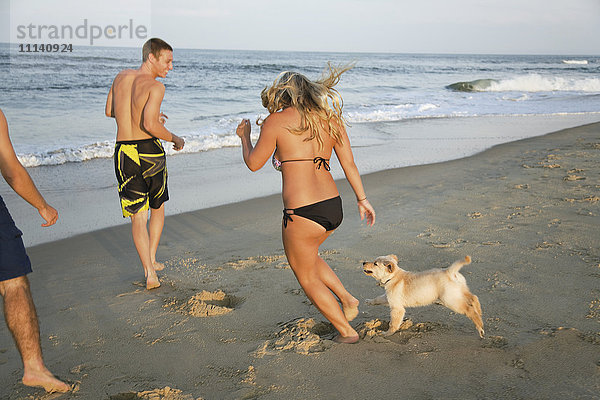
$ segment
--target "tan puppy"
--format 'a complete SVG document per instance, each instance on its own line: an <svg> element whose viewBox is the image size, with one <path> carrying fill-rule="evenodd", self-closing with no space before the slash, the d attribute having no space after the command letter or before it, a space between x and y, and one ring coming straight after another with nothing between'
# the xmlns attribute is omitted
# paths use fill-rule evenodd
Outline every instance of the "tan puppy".
<svg viewBox="0 0 600 400"><path fill-rule="evenodd" d="M465 265L470 264L471 260L469 256L462 260L456 261L448 269L433 269L417 273L406 271L398 267L398 259L396 255L380 256L373 262L363 262L363 269L364 273L378 280L378 285L384 287L386 293L374 299L366 300L367 304L372 305L389 304L391 311L391 319L388 331L383 334L387 336L394 334L402 324L405 313L405 307L414 307L428 305L438 301L443 305L456 312L465 315L473 321L479 333L480 337L484 337L481 307L477 296L471 293L464 277L459 271Z"/></svg>

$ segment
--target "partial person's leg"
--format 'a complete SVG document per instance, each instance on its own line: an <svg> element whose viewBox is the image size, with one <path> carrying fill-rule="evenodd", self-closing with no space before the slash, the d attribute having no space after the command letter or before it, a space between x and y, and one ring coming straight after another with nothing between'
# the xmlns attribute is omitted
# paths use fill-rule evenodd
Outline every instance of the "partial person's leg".
<svg viewBox="0 0 600 400"><path fill-rule="evenodd" d="M359 312L358 308L359 304L359 300L354 297L347 291L338 277L326 262L319 256L319 261L318 265L322 281L334 292L342 304L343 311L348 321L352 321L357 316ZM328 231L320 238L319 246L330 236L333 231Z"/></svg>
<svg viewBox="0 0 600 400"><path fill-rule="evenodd" d="M57 379L53 375L45 366L43 362L40 342L39 327L34 303L30 292L28 278L25 276L15 278L0 282L0 293L4 299L4 313L6 322L21 355L24 366L23 384L29 386L42 387L49 392L65 392L71 389L68 385Z"/></svg>
<svg viewBox="0 0 600 400"><path fill-rule="evenodd" d="M164 203L157 209L151 209L150 219L149 224L149 231L150 253L151 260L155 271L159 271L164 269L164 264L156 261L156 254L157 250L160 240L164 225L164 219L165 215L164 208Z"/></svg>
<svg viewBox="0 0 600 400"><path fill-rule="evenodd" d="M337 297L341 302L343 311L345 316L348 321L355 319L359 312L358 308L359 304L359 300L357 299L348 292L338 277L328 264L320 257L318 257L317 266L321 280Z"/></svg>
<svg viewBox="0 0 600 400"><path fill-rule="evenodd" d="M307 219L298 217L283 230L282 234L284 247L288 261L298 281L309 299L334 326L343 338L358 338L358 334L349 324L336 299L322 278L322 261L318 255L318 247L325 233L324 228ZM323 273L329 278L329 273Z"/></svg>
<svg viewBox="0 0 600 400"><path fill-rule="evenodd" d="M147 226L148 214L148 210L143 210L131 216L132 226L132 234L135 246L145 272L146 280L146 289L151 289L161 286L151 260L150 243Z"/></svg>

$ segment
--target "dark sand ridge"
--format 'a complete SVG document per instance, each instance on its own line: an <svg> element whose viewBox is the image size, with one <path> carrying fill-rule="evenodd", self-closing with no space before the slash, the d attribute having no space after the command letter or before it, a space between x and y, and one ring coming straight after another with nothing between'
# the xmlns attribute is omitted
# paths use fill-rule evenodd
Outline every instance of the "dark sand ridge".
<svg viewBox="0 0 600 400"><path fill-rule="evenodd" d="M41 322L42 340L47 366L60 377L77 385L76 393L61 398L96 399L128 399L141 392L145 398L265 399L398 398L422 399L439 398L600 398L600 123L498 146L469 158L437 164L391 170L364 176L365 187L379 219L373 229L361 225L347 183L339 184L345 204L345 222L325 244L322 254L352 293L361 300L377 296L383 290L361 272L361 262L383 254L396 253L405 269L420 270L447 265L468 254L474 262L462 270L472 291L479 296L483 309L486 339L480 340L470 320L438 305L408 310L406 329L386 340L373 334L385 328L389 317L388 307L360 305L361 313L353 323L365 338L355 346L332 344L333 330L305 298L285 260L280 240L281 199L279 195L168 217L159 253L168 267L161 273L162 288L148 292L141 285L140 269L127 226L114 227L28 249L36 272L30 276ZM5 325L0 326L1 399L49 398L42 391L24 387L18 381L22 373L19 357Z"/></svg>

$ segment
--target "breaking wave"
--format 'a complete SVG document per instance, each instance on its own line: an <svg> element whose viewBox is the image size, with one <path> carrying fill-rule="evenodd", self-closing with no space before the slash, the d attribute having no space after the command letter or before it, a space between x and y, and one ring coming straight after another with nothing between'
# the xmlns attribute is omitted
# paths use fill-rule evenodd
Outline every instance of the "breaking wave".
<svg viewBox="0 0 600 400"><path fill-rule="evenodd" d="M76 148L62 148L46 152L19 154L16 156L25 167L32 167L48 165L59 165L71 162L82 162L100 158L109 158L113 157L115 141L104 141ZM175 152L171 147L170 143L164 143L165 152L169 155L183 153L195 153L228 147L235 147L240 145L238 137L232 129L231 133L216 134L212 134L204 136L183 135L185 142L185 146L183 150L179 152Z"/></svg>
<svg viewBox="0 0 600 400"><path fill-rule="evenodd" d="M447 89L465 92L503 92L507 91L530 92L558 92L562 91L577 92L600 92L600 78L567 78L555 76L544 76L536 74L531 74L509 79L498 80L492 79L482 79L465 82L459 82L446 86Z"/></svg>
<svg viewBox="0 0 600 400"><path fill-rule="evenodd" d="M449 85L445 88L457 91L468 92L472 92L485 91L490 88L491 84L498 81L491 79L480 79L472 81L464 82L458 82Z"/></svg>
<svg viewBox="0 0 600 400"><path fill-rule="evenodd" d="M562 63L566 64L581 65L586 65L588 64L588 60L562 60Z"/></svg>

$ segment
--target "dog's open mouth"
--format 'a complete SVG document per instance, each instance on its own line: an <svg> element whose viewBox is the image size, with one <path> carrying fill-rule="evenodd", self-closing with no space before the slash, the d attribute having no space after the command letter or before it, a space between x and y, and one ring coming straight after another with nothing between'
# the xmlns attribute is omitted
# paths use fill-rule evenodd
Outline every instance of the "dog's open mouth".
<svg viewBox="0 0 600 400"><path fill-rule="evenodd" d="M362 271L367 275L373 274L373 271L365 269Z"/></svg>

